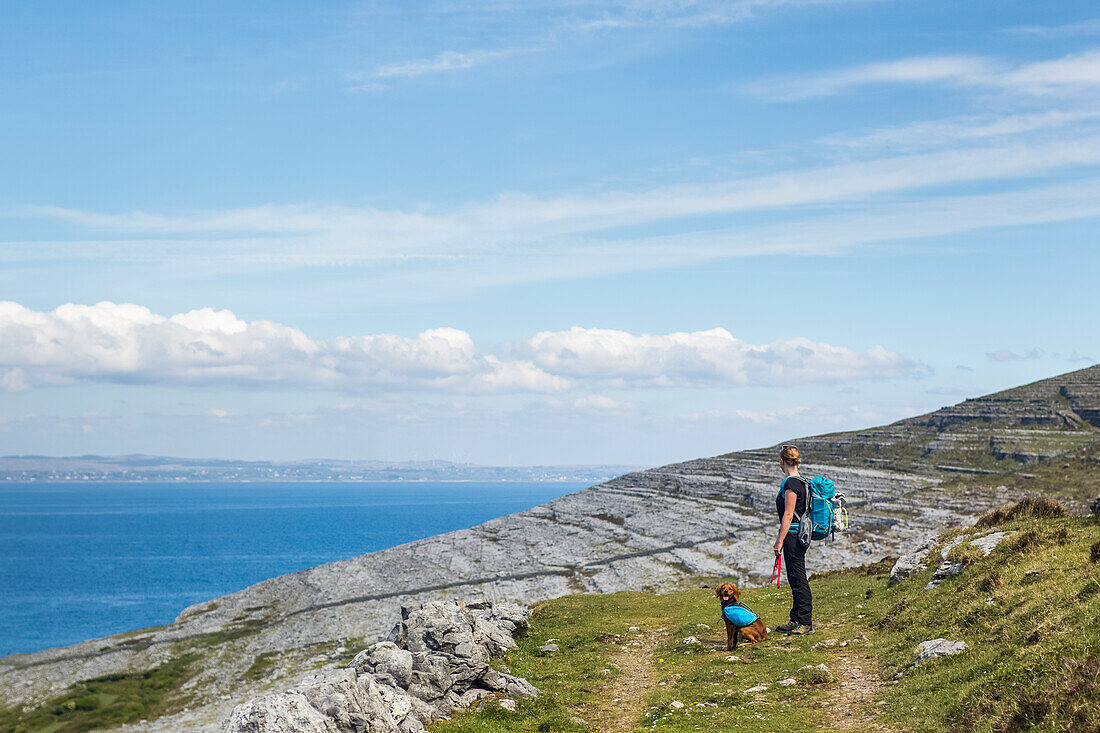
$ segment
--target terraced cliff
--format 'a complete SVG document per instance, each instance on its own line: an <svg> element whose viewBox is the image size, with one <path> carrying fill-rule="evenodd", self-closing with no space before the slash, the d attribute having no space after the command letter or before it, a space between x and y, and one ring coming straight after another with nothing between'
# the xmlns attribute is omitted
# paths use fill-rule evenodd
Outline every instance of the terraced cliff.
<svg viewBox="0 0 1100 733"><path fill-rule="evenodd" d="M177 687L156 711L158 720L133 724L132 730L214 730L237 702L273 688L280 688L317 669L340 664L391 627L403 604L448 598L508 600L524 603L571 593L673 588L710 576L737 577L749 585L766 580L771 568L777 465L773 448L695 460L628 474L537 507L474 527L264 581L236 593L186 608L171 625L0 660L0 691L10 707L31 710L63 695L80 681L188 662ZM829 474L848 496L855 525L841 539L813 547L812 568L821 570L858 565L910 548L929 534L1002 502L997 479L1100 444L1100 365L876 428L797 440L810 462L804 472ZM978 486L958 482L961 475L991 479Z"/></svg>

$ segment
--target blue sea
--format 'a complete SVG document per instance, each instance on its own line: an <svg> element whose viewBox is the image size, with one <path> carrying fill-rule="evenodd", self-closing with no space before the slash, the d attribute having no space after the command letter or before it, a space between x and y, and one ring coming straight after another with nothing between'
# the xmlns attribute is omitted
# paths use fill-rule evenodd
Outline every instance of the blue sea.
<svg viewBox="0 0 1100 733"><path fill-rule="evenodd" d="M0 656L60 646L143 627L170 623L185 606L235 591L268 578L476 524L537 505L588 485L568 482L448 482L254 483L117 483L0 485Z"/></svg>

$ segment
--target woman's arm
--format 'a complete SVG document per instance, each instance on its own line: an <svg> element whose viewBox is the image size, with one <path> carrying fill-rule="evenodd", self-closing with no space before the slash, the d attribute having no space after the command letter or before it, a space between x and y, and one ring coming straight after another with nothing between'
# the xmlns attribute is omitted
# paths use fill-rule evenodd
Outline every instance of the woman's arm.
<svg viewBox="0 0 1100 733"><path fill-rule="evenodd" d="M784 493L784 512L781 521L780 533L773 547L776 556L782 555L782 547L784 539L793 521L797 499L796 493L787 489Z"/></svg>

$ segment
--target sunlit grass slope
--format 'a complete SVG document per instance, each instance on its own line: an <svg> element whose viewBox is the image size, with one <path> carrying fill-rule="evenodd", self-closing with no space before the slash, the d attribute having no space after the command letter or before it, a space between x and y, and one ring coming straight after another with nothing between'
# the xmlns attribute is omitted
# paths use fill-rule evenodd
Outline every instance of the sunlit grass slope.
<svg viewBox="0 0 1100 733"><path fill-rule="evenodd" d="M1022 516L1003 515L943 535L925 570L894 587L887 587L888 563L813 578L817 633L803 638L774 635L764 644L740 647L729 661L715 599L709 589L684 590L660 595L627 592L604 596L574 595L539 604L528 635L506 661L512 671L531 680L545 692L539 700L520 701L515 713L493 706L438 725L436 731L588 731L592 730L749 731L871 730L877 726L904 731L1100 731L1100 552L1100 522L1091 518ZM743 598L773 626L786 620L790 591L771 587L748 590ZM913 666L917 644L937 637L966 642L966 652ZM940 558L940 550L962 533L968 536L947 555L951 561L970 562L964 573L924 591ZM987 557L968 540L993 531L992 524L1008 534ZM835 679L801 667L825 663ZM537 650L552 639L560 650L547 654ZM698 637L703 644L683 644L688 636ZM865 696L851 692L852 685L864 688ZM793 677L798 684L775 684Z"/></svg>

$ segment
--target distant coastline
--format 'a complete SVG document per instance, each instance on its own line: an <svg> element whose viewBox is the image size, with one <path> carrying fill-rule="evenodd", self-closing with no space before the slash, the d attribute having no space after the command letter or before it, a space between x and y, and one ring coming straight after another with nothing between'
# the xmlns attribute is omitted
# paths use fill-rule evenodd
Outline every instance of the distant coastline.
<svg viewBox="0 0 1100 733"><path fill-rule="evenodd" d="M314 459L295 461L239 461L219 459L199 459L142 455L108 456L91 455L64 457L21 455L0 457L0 483L12 484L57 483L75 483L272 482L472 482L480 481L509 482L535 481L544 482L600 482L640 468L626 465L492 466L436 460L394 462L371 460Z"/></svg>

